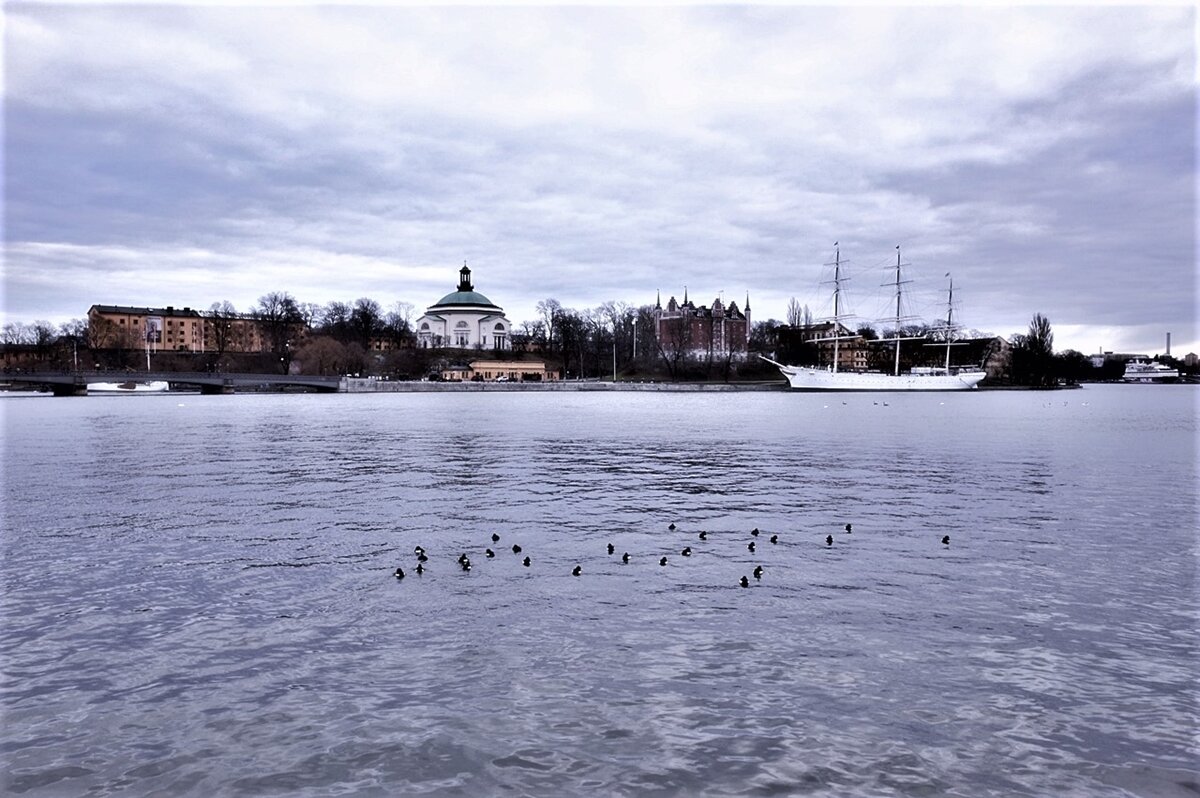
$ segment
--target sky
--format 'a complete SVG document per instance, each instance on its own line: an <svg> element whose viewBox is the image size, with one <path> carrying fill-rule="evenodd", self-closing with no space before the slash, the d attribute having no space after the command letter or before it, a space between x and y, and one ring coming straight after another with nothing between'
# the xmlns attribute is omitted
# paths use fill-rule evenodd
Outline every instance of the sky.
<svg viewBox="0 0 1200 798"><path fill-rule="evenodd" d="M972 329L1005 337L1025 331L1036 312L1051 320L1057 350L1161 353L1171 332L1173 355L1198 351L1196 221L1197 10L1192 6L935 6L670 5L649 9L616 6L68 5L6 3L4 22L4 323L82 319L92 304L206 308L221 300L247 311L267 292L285 291L305 304L373 298L386 308L405 301L420 311L457 287L459 267L468 262L476 285L516 324L539 317L535 303L548 297L580 310L611 301L653 305L656 296L751 303L752 320L785 319L791 297L820 315L831 313L827 266L838 248L850 278L846 299L864 322L886 314L889 272L900 246L911 310L932 320L945 313L946 275L953 274L957 319Z"/></svg>

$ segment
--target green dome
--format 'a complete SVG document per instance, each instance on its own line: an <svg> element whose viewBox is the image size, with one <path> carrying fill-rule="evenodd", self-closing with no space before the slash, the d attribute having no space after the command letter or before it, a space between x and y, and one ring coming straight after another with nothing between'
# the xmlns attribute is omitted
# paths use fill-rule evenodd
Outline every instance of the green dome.
<svg viewBox="0 0 1200 798"><path fill-rule="evenodd" d="M466 305L477 306L481 306L494 309L497 308L486 296L472 290L468 291L463 291L459 290L448 294L443 297L431 307L455 306Z"/></svg>

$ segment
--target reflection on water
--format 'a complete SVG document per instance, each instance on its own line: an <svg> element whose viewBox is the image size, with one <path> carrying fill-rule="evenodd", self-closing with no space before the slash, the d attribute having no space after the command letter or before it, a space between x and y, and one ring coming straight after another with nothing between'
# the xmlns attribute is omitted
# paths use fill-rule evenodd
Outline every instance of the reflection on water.
<svg viewBox="0 0 1200 798"><path fill-rule="evenodd" d="M595 395L173 396L5 401L3 786L9 794L652 794L1073 795L1182 794L1196 785L1197 649L1194 415L1190 389L1099 386L1060 395L1019 394L833 399L812 395ZM414 545L429 550L426 572L416 575Z"/></svg>

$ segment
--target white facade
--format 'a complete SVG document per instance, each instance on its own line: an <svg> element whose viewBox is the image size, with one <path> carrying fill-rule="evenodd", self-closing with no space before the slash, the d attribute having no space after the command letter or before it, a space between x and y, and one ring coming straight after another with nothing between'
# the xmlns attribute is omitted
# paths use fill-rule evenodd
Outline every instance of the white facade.
<svg viewBox="0 0 1200 798"><path fill-rule="evenodd" d="M469 267L461 268L458 289L429 307L426 312L416 323L418 345L423 348L499 349L504 350L511 349L510 324L502 309L483 295L474 291L471 283Z"/></svg>

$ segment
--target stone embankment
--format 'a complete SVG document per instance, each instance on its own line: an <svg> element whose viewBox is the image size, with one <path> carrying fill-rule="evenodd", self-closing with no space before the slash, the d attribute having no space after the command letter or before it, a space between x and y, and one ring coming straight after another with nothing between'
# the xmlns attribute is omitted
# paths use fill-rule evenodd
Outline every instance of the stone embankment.
<svg viewBox="0 0 1200 798"><path fill-rule="evenodd" d="M451 382L393 381L364 378L342 378L339 391L345 393L415 392L516 392L595 391L686 392L720 392L783 391L787 389L786 382L721 383L612 382L608 381L506 382Z"/></svg>

